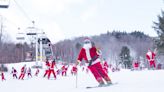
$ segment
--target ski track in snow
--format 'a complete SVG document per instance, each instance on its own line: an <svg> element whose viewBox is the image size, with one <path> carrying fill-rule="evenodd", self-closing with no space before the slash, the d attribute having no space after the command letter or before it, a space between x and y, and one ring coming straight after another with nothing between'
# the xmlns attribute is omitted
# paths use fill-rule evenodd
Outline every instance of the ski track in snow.
<svg viewBox="0 0 164 92"><path fill-rule="evenodd" d="M72 76L70 73L71 66L69 69L67 73L69 75L63 77L60 75L58 75L56 80L53 79L49 80L47 78L43 78L44 70L45 69L40 70L39 76L38 77L34 76L33 75L33 78L29 78L25 77L25 80L21 80L13 79L11 73L10 75L11 69L12 65L13 66L17 69L18 73L18 77L20 73L20 69L25 63L18 63L16 64L11 64L7 65L9 72L5 73L5 75L6 81L3 81L3 83L0 79L0 92L162 92L164 89L164 70L150 70L134 71L126 70L122 69L121 71L117 72L111 72L110 70L108 75L109 75L113 82L117 82L119 84L113 86L96 88L90 89L86 89L87 86L94 86L98 85L93 76L89 71L88 75L86 72L81 72L82 68L81 67L77 67L79 71L77 77L78 75L77 89L76 86L76 76ZM26 63L27 64L27 67L29 67L35 63ZM34 74L36 70L32 68L32 73ZM58 68L62 67L58 65Z"/></svg>

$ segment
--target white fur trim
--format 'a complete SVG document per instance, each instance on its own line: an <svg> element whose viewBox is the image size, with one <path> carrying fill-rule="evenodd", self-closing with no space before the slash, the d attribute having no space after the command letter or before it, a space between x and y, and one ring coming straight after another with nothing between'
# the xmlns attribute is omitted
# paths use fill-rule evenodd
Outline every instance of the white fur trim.
<svg viewBox="0 0 164 92"><path fill-rule="evenodd" d="M150 58L151 60L152 58L152 52L148 51L147 54Z"/></svg>
<svg viewBox="0 0 164 92"><path fill-rule="evenodd" d="M93 46L90 44L84 44L83 47L85 49L89 49Z"/></svg>
<svg viewBox="0 0 164 92"><path fill-rule="evenodd" d="M94 61L93 61L92 65L93 65L100 62L100 58L98 58Z"/></svg>
<svg viewBox="0 0 164 92"><path fill-rule="evenodd" d="M87 61L91 60L90 51L90 49L85 49L87 59L89 60Z"/></svg>

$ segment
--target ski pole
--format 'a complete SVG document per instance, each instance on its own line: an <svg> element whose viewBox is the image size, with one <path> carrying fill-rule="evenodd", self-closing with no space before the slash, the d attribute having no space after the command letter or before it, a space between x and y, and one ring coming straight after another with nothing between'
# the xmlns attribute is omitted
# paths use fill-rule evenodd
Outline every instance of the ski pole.
<svg viewBox="0 0 164 92"><path fill-rule="evenodd" d="M77 89L78 79L78 71L76 74L76 87Z"/></svg>

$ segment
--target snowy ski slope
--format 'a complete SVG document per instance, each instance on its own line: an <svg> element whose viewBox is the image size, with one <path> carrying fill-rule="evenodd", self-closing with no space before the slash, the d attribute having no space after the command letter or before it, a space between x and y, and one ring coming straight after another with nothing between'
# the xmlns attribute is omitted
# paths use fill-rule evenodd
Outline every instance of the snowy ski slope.
<svg viewBox="0 0 164 92"><path fill-rule="evenodd" d="M47 78L43 78L44 70L45 69L40 70L39 77L33 76L33 78L29 78L25 77L25 80L21 80L13 79L11 73L10 75L11 69L12 65L13 66L17 69L18 73L19 76L20 72L20 69L25 63L16 63L18 64L10 64L6 66L9 68L9 72L5 73L5 75L6 81L3 81L3 83L0 79L0 92L163 92L164 90L164 70L146 70L138 71L122 70L118 72L109 72L109 75L114 83L117 82L118 84L108 87L86 89L87 86L94 86L98 85L94 78L90 72L88 74L85 72L83 71L82 73L82 68L80 67L78 67L79 71L77 76L78 80L76 89L76 76L72 76L70 73L70 71L71 65L68 71L68 76L61 77L63 76L59 75L58 75L56 80L53 79L49 80ZM27 67L31 67L34 63L26 63ZM32 69L32 73L34 74L35 73L35 69ZM58 65L58 69L59 68L62 66Z"/></svg>

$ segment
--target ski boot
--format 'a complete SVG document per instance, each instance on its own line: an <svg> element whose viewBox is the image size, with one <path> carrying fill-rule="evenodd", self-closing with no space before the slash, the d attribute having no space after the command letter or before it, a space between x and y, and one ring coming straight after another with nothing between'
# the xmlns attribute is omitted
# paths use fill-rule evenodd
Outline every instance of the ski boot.
<svg viewBox="0 0 164 92"><path fill-rule="evenodd" d="M107 86L113 85L112 84L112 82L111 81L107 81Z"/></svg>
<svg viewBox="0 0 164 92"><path fill-rule="evenodd" d="M106 85L104 84L106 83L102 82L100 83L99 83L98 87L102 87Z"/></svg>

